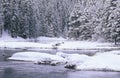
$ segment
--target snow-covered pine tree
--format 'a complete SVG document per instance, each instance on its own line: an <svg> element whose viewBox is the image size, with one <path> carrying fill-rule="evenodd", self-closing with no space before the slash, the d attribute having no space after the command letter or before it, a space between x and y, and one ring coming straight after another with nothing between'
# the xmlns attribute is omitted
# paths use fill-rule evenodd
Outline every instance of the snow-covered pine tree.
<svg viewBox="0 0 120 78"><path fill-rule="evenodd" d="M118 0L89 0L89 2L86 0L79 0L79 1L75 6L72 13L71 13L69 25L69 35L67 35L71 38L83 40L95 39L93 40L103 39L107 41L115 41L115 44L117 40L119 40L119 11L120 13L119 8L120 8L119 3L120 1Z"/></svg>
<svg viewBox="0 0 120 78"><path fill-rule="evenodd" d="M0 37L2 37L3 27L4 23L3 18L3 2L4 1L0 0Z"/></svg>
<svg viewBox="0 0 120 78"><path fill-rule="evenodd" d="M12 1L11 4L11 14L12 12L11 16L11 20L10 27L11 25L10 29L9 29L12 37L15 38L18 36L18 30L17 32L18 28L19 20L18 16L17 12L18 14L18 4L16 0L10 0Z"/></svg>
<svg viewBox="0 0 120 78"><path fill-rule="evenodd" d="M114 41L116 45L118 40L119 42L120 40L120 1L118 0L111 0L111 3L109 7L109 11L107 12L109 12L109 16L107 22L108 20L108 22L105 29L105 36L108 41Z"/></svg>
<svg viewBox="0 0 120 78"><path fill-rule="evenodd" d="M95 4L96 8L95 6L96 11L94 12L93 10L94 14L93 12L94 19L93 20L94 30L94 34L92 36L92 40L105 41L106 40L104 36L104 29L107 23L107 19L109 16L108 10L110 10L108 8L110 4L110 0L100 0L98 1L96 0Z"/></svg>
<svg viewBox="0 0 120 78"><path fill-rule="evenodd" d="M74 4L72 1L68 0L50 0L52 1L46 0L35 0L34 2L33 0L34 6L35 16L38 34L38 36L50 36L54 37L65 36L66 31L67 29L67 25L69 17L71 11L70 11L72 7L70 6Z"/></svg>
<svg viewBox="0 0 120 78"><path fill-rule="evenodd" d="M4 21L4 30L6 31L7 30L8 30L8 33L10 34L10 30L7 29L11 29L10 28L11 26L10 27L11 23L11 13L12 15L11 10L11 4L10 6L11 2L10 0L3 0L3 7L4 11L3 9Z"/></svg>
<svg viewBox="0 0 120 78"><path fill-rule="evenodd" d="M25 38L34 38L36 35L35 31L36 33L35 25L35 19L33 10L31 1L24 0L26 1L19 0L18 5L18 11L17 16L18 14L18 21L19 19L17 27L18 32L18 36Z"/></svg>
<svg viewBox="0 0 120 78"><path fill-rule="evenodd" d="M33 13L34 9L33 11L33 5L31 1L27 1L26 3L27 3L26 16L27 14L27 20L28 24L27 22L28 26L28 32L29 30L28 35L28 37L31 38L36 38L36 32L37 34L36 29L35 22L34 11ZM27 29L26 28L26 30L27 30Z"/></svg>
<svg viewBox="0 0 120 78"><path fill-rule="evenodd" d="M96 19L96 16L97 12L96 14L96 7L95 9L96 5L96 1L95 3L96 0L92 1L94 0L90 0L89 2L86 0L79 0L74 7L74 9L72 13L71 12L69 27L70 25L70 29L71 29L72 27L72 31L70 30L69 31L70 35L69 33L69 36L72 35L71 38L73 35L73 38L81 40L85 40L92 39L92 36L94 32L94 25L96 21L95 17ZM72 34L71 35L72 32L74 33Z"/></svg>

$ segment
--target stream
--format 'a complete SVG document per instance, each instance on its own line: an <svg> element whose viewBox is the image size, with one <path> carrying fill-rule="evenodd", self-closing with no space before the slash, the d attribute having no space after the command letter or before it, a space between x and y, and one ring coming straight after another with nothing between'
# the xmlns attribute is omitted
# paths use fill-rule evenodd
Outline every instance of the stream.
<svg viewBox="0 0 120 78"><path fill-rule="evenodd" d="M120 72L112 72L106 71L108 72L100 71L77 71L70 69L63 68L65 67L60 65L56 66L42 65L40 65L34 64L30 62L26 62L14 61L8 61L7 58L8 57L12 55L13 53L21 51L25 51L23 50L10 50L6 49L8 50L3 49L5 50L0 50L0 78L120 78ZM56 52L54 51L47 51L54 54ZM47 52L46 50L45 52Z"/></svg>

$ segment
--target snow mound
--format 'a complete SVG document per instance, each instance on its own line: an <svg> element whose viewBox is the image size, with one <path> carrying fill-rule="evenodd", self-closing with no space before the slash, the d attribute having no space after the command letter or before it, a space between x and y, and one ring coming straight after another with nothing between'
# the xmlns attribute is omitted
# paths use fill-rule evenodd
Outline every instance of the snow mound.
<svg viewBox="0 0 120 78"><path fill-rule="evenodd" d="M105 53L107 54L102 53L104 54L98 54L94 56L88 61L87 61L80 65L77 65L76 68L78 70L97 70L110 71L120 71L120 62L119 58L120 60L120 55L110 54Z"/></svg>
<svg viewBox="0 0 120 78"><path fill-rule="evenodd" d="M45 53L33 52L21 52L13 54L13 56L7 59L12 60L25 61L31 61L38 64L52 64L50 65L62 64L66 63L66 60L63 58L59 56Z"/></svg>
<svg viewBox="0 0 120 78"><path fill-rule="evenodd" d="M90 58L90 57L86 55L74 54L68 54L60 52L59 51L56 55L60 56L66 59L67 61L67 65L66 63L65 68L75 68L75 66L78 66L76 65L81 64L89 60Z"/></svg>
<svg viewBox="0 0 120 78"><path fill-rule="evenodd" d="M60 52L57 52L56 55L60 56L66 59L68 63L78 64L79 63L83 63L83 62L88 60L89 58L90 60L90 57L86 55L74 54L68 54Z"/></svg>

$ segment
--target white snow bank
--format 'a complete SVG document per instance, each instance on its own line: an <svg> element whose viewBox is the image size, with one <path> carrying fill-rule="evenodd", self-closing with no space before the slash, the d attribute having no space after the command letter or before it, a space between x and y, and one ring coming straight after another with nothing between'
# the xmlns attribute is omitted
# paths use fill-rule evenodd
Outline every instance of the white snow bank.
<svg viewBox="0 0 120 78"><path fill-rule="evenodd" d="M28 41L20 37L14 38L13 38L9 36L4 36L0 38L0 41L9 42L19 42L17 41L22 42Z"/></svg>
<svg viewBox="0 0 120 78"><path fill-rule="evenodd" d="M77 50L81 49L79 50L84 49L104 49L115 48L117 47L112 47L111 45L113 44L109 43L102 43L94 42L80 41L68 41L64 42L64 44L60 44L62 45L57 48L62 49L70 49L75 50L73 49Z"/></svg>
<svg viewBox="0 0 120 78"><path fill-rule="evenodd" d="M15 38L11 38L8 34L4 33L2 37L1 39L0 37L0 47L5 48L3 47L10 48L26 48L24 49L29 48L33 49L31 48L38 49L51 49L55 48L53 49L67 50L65 49L70 50L87 50L91 49L89 50L94 49L105 49L117 48L119 47L114 47L110 46L113 44L109 43L100 43L96 42L80 41L72 41L72 40L70 41L65 39L61 37L60 38L54 37L55 38L49 37L39 37L35 39L38 41L38 43L33 42L33 41L34 39L23 39L19 37ZM31 40L32 42L30 42Z"/></svg>
<svg viewBox="0 0 120 78"><path fill-rule="evenodd" d="M64 66L67 68L73 68L77 70L93 70L91 71L95 70L110 71L120 71L120 62L119 58L120 60L120 54L119 56L120 52L118 49L118 51L114 51L102 53L97 53L96 55L92 56L83 55L75 54L68 54L60 52L59 52L55 55L58 55L66 59L67 60L67 64Z"/></svg>
<svg viewBox="0 0 120 78"><path fill-rule="evenodd" d="M13 54L13 56L7 59L11 60L15 60L26 61L31 61L35 63L48 64L54 64L54 65L58 64L62 64L66 62L67 61L63 58L59 56L45 53L33 52L21 52Z"/></svg>
<svg viewBox="0 0 120 78"><path fill-rule="evenodd" d="M55 65L58 64L66 64L65 67L70 68L75 68L77 70L96 70L111 71L120 71L120 55L116 54L115 55L113 50L113 54L111 53L97 53L96 55L92 56L83 55L77 54L68 54L60 52L57 52L56 55L49 54L45 53L33 52L21 52L13 54L13 56L7 59L12 60L18 60L27 61L31 61L35 63ZM116 52L118 52L117 50Z"/></svg>
<svg viewBox="0 0 120 78"><path fill-rule="evenodd" d="M24 39L20 37L14 38L11 37L8 33L4 32L3 31L2 38L1 36L0 41L11 42L19 42L17 41L21 42L30 41L34 41L35 39ZM37 41L45 43L51 42L55 42L64 41L67 39L60 37L49 37L41 36L37 38L36 39Z"/></svg>
<svg viewBox="0 0 120 78"><path fill-rule="evenodd" d="M76 66L76 69L79 70L107 70L116 71L120 71L120 62L119 58L120 60L120 55L110 54L106 54L102 53L104 54L98 54L94 56L88 61L87 61L82 64Z"/></svg>
<svg viewBox="0 0 120 78"><path fill-rule="evenodd" d="M81 64L89 60L90 58L90 57L86 55L74 54L68 54L60 52L59 52L55 55L58 55L66 59L67 60L67 64L64 66L67 68L72 68L70 67L75 68L72 66L75 66L79 64Z"/></svg>
<svg viewBox="0 0 120 78"><path fill-rule="evenodd" d="M35 43L37 42L30 42L34 40L30 39L26 39L26 40L19 37L15 38L11 38L8 34L6 34L1 37L3 38L0 38L0 47L5 48L3 47L10 48L24 48L22 49L26 48L25 49L29 48L40 49L52 49L56 47L56 44L59 44L57 43L62 44L63 41L65 41L65 39L61 37L62 38L56 38L44 37L40 37L36 39L40 42ZM45 44L44 42L45 40Z"/></svg>
<svg viewBox="0 0 120 78"><path fill-rule="evenodd" d="M117 51L110 51L109 53L113 54L120 55L120 50L115 50Z"/></svg>
<svg viewBox="0 0 120 78"><path fill-rule="evenodd" d="M44 44L40 43L26 42L0 42L0 47L13 48L38 48L43 49L41 48L47 49L51 49L53 47L49 44Z"/></svg>
<svg viewBox="0 0 120 78"><path fill-rule="evenodd" d="M14 38L13 38L8 34L4 32L2 35L2 38L1 36L0 41L4 42L2 41L9 42L17 42L18 41L20 42L23 41L21 42L25 41L26 41L26 40L20 37Z"/></svg>

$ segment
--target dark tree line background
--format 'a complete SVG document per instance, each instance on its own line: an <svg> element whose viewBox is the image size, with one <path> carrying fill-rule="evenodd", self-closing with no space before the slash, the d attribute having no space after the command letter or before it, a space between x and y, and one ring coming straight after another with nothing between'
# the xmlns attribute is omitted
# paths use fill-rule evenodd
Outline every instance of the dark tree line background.
<svg viewBox="0 0 120 78"><path fill-rule="evenodd" d="M11 37L15 38L18 37L18 36L26 39L27 38L36 38L40 36L57 37L62 37L77 40L94 40L109 41L113 42L114 41L116 45L116 42L120 41L120 0L0 0L0 35L2 38L2 33L4 32L8 33Z"/></svg>

